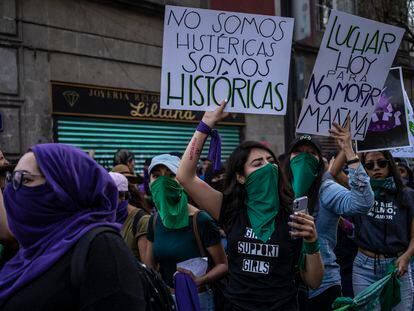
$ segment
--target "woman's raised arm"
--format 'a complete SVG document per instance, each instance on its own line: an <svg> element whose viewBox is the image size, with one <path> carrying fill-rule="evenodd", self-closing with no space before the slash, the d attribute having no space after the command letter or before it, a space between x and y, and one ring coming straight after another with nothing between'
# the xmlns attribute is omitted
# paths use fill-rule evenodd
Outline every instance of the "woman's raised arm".
<svg viewBox="0 0 414 311"><path fill-rule="evenodd" d="M222 193L214 189L198 177L196 173L197 164L203 147L208 135L196 130L191 140L186 149L181 161L176 177L187 193L196 203L199 208L207 211L211 216L217 220L219 219L221 206L223 198ZM226 101L222 101L219 107L215 111L205 112L202 121L212 129L217 123L228 115L224 110L227 103Z"/></svg>

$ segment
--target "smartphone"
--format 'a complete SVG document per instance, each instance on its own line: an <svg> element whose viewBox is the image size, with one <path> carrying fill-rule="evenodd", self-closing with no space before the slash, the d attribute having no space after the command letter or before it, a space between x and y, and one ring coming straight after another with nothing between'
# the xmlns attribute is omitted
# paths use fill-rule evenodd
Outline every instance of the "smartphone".
<svg viewBox="0 0 414 311"><path fill-rule="evenodd" d="M293 213L298 212L306 214L308 214L308 198L307 196L303 196L303 197L296 198L293 202Z"/></svg>
<svg viewBox="0 0 414 311"><path fill-rule="evenodd" d="M308 198L307 196L303 196L298 198L293 201L293 213L298 212L306 214L308 214ZM296 231L298 229L292 228L292 231ZM294 239L298 239L300 237L291 237Z"/></svg>

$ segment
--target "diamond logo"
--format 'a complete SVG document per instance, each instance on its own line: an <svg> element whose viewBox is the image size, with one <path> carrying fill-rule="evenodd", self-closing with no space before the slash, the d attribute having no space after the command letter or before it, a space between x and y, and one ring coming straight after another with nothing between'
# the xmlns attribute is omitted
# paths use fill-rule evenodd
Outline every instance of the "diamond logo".
<svg viewBox="0 0 414 311"><path fill-rule="evenodd" d="M79 98L79 94L77 92L73 91L65 91L64 90L63 95L67 103L72 107L75 105Z"/></svg>

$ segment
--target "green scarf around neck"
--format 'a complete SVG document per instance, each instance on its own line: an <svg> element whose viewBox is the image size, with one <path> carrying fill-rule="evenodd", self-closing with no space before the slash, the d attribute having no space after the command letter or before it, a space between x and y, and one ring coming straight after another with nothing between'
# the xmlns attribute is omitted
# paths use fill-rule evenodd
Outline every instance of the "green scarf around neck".
<svg viewBox="0 0 414 311"><path fill-rule="evenodd" d="M290 160L290 167L293 175L292 182L292 187L296 198L306 195L318 175L319 165L319 161L312 155L306 152L302 152Z"/></svg>
<svg viewBox="0 0 414 311"><path fill-rule="evenodd" d="M374 193L374 198L377 200L382 200L385 193L391 194L395 194L396 192L396 185L393 177L388 177L384 179L370 179L370 181L371 187Z"/></svg>
<svg viewBox="0 0 414 311"><path fill-rule="evenodd" d="M279 201L279 168L274 164L269 163L253 172L247 177L245 185L247 196L245 203L247 207L247 212L253 231L261 241L266 242L269 240L275 229L275 218L278 214L280 202Z"/></svg>
<svg viewBox="0 0 414 311"><path fill-rule="evenodd" d="M150 186L153 200L164 226L169 229L179 229L189 225L188 202L188 198L182 187L173 178L165 176L159 176Z"/></svg>

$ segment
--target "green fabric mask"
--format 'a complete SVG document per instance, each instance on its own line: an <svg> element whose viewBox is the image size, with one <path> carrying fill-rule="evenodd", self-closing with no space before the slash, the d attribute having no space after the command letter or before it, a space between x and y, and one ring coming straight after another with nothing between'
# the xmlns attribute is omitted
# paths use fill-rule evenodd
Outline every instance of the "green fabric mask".
<svg viewBox="0 0 414 311"><path fill-rule="evenodd" d="M292 182L292 187L296 198L302 197L306 194L317 177L318 176L319 162L314 156L306 152L302 152L290 160L290 165L293 177Z"/></svg>
<svg viewBox="0 0 414 311"><path fill-rule="evenodd" d="M175 180L170 177L164 176L159 176L150 186L153 200L160 216L162 222L165 227L171 229L179 229L189 225L188 204L188 198L182 187Z"/></svg>
<svg viewBox="0 0 414 311"><path fill-rule="evenodd" d="M396 185L393 177L387 177L389 178L381 179L370 179L370 183L373 191L375 199L379 200L383 197L383 193L395 194L396 192Z"/></svg>
<svg viewBox="0 0 414 311"><path fill-rule="evenodd" d="M247 198L245 203L247 207L247 212L253 231L261 241L266 242L269 240L275 229L275 218L278 214L280 202L279 201L279 186L278 188L279 171L277 166L269 163L253 172L247 177L245 187L247 194Z"/></svg>

